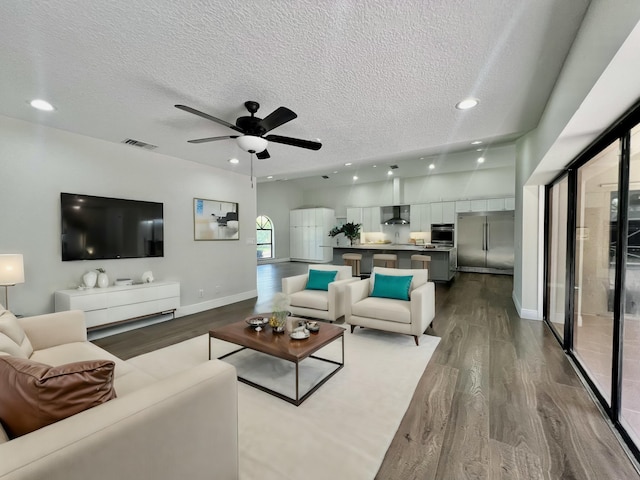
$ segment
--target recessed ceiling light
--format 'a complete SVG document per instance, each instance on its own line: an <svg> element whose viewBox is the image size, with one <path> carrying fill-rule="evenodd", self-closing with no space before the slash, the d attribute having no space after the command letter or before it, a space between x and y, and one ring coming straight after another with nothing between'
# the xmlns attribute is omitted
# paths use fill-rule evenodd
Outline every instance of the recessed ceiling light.
<svg viewBox="0 0 640 480"><path fill-rule="evenodd" d="M345 166L350 166L353 164L350 162L346 163L345 162Z"/></svg>
<svg viewBox="0 0 640 480"><path fill-rule="evenodd" d="M478 140L471 142L472 145L478 145L483 143L482 141Z"/></svg>
<svg viewBox="0 0 640 480"><path fill-rule="evenodd" d="M266 179L273 179L273 176L271 175L266 177L268 178Z"/></svg>
<svg viewBox="0 0 640 480"><path fill-rule="evenodd" d="M485 162L485 158L483 157L479 157L477 160L478 163L483 163Z"/></svg>
<svg viewBox="0 0 640 480"><path fill-rule="evenodd" d="M477 148L479 149L476 149L476 151L480 152L484 149L481 148Z"/></svg>
<svg viewBox="0 0 640 480"><path fill-rule="evenodd" d="M465 110L473 108L478 105L479 101L477 99L473 98L468 98L458 102L455 106L456 108L461 110Z"/></svg>
<svg viewBox="0 0 640 480"><path fill-rule="evenodd" d="M333 174L337 174L339 172L337 171L333 171Z"/></svg>
<svg viewBox="0 0 640 480"><path fill-rule="evenodd" d="M377 165L374 165L371 167L376 168L377 168Z"/></svg>
<svg viewBox="0 0 640 480"><path fill-rule="evenodd" d="M353 179L354 181L359 179L358 178L357 176L353 176Z"/></svg>
<svg viewBox="0 0 640 480"><path fill-rule="evenodd" d="M235 158L228 159L229 163L234 164L238 164L239 162L239 160Z"/></svg>
<svg viewBox="0 0 640 480"><path fill-rule="evenodd" d="M390 169L387 173L388 177L389 176L393 175L393 171L391 170Z"/></svg>
<svg viewBox="0 0 640 480"><path fill-rule="evenodd" d="M429 169L431 170L435 168L435 166L433 163L429 165Z"/></svg>
<svg viewBox="0 0 640 480"><path fill-rule="evenodd" d="M40 99L35 99L30 102L31 106L39 110L46 111L53 111L54 107L48 102L44 100Z"/></svg>
<svg viewBox="0 0 640 480"><path fill-rule="evenodd" d="M420 160L424 160L424 157L420 157Z"/></svg>

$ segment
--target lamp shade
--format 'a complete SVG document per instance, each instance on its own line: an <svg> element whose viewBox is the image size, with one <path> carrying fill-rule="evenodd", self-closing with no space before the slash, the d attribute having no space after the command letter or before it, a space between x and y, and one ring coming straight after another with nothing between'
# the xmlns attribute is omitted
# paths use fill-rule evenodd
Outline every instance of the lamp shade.
<svg viewBox="0 0 640 480"><path fill-rule="evenodd" d="M259 153L263 151L267 148L268 141L263 138L256 136L248 135L238 136L237 141L238 145L244 150L250 153Z"/></svg>
<svg viewBox="0 0 640 480"><path fill-rule="evenodd" d="M24 280L23 254L0 254L0 285L14 285L20 283L24 283L25 279Z"/></svg>

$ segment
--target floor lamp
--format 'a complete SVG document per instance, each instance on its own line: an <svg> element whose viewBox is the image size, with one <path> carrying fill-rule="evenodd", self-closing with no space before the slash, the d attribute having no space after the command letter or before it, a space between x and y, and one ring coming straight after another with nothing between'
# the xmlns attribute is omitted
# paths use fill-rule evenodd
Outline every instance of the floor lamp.
<svg viewBox="0 0 640 480"><path fill-rule="evenodd" d="M8 296L8 286L14 286L19 283L24 283L24 277L23 254L0 254L0 286L4 286L5 290L5 308L9 311Z"/></svg>

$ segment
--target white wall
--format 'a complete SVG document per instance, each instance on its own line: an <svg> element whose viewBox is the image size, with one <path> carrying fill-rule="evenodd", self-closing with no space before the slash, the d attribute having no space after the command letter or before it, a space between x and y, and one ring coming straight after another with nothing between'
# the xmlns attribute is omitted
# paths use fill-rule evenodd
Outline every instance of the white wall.
<svg viewBox="0 0 640 480"><path fill-rule="evenodd" d="M336 217L346 217L346 208L352 206L379 206L392 204L392 188L391 181L374 183L356 184L350 186L327 188L322 188L303 191L303 197L304 205L311 207L324 207L334 209Z"/></svg>
<svg viewBox="0 0 640 480"><path fill-rule="evenodd" d="M514 166L505 168L485 169L473 171L428 176L426 177L406 179L404 185L404 204L410 204L425 203L463 199L505 197L514 195L515 179L515 157Z"/></svg>
<svg viewBox="0 0 640 480"><path fill-rule="evenodd" d="M263 215L267 216L272 220L275 231L274 245L275 249L274 256L275 259L288 259L290 251L290 222L289 211L293 209L300 208L303 204L303 192L291 182L279 181L281 182L270 182L258 184L257 189L257 215Z"/></svg>
<svg viewBox="0 0 640 480"><path fill-rule="evenodd" d="M0 116L0 205L0 253L23 253L25 263L25 283L10 288L11 309L21 314L30 315L54 311L53 292L60 289L73 288L81 283L81 277L86 271L100 267L105 268L111 279L126 277L138 279L145 270L152 270L156 280L175 280L181 282L181 314L190 313L256 296L256 263L255 240L256 195L248 177L179 159L120 144L115 144ZM164 203L164 258L61 262L60 192L78 193L159 202ZM240 224L240 241L193 241L193 197L239 202ZM205 290L202 298L197 294L200 289Z"/></svg>
<svg viewBox="0 0 640 480"><path fill-rule="evenodd" d="M640 19L640 3L636 0L593 0L537 128L517 141L516 193L516 247L514 273L514 300L521 316L528 318L541 318L540 299L542 292L542 281L538 272L541 259L537 245L524 239L537 237L542 226L539 221L537 208L533 208L533 199L525 186L547 183L553 176L552 166L558 171L572 160L575 155L601 133L599 113L586 119L592 129L579 135L566 135L573 129L566 127L576 120L583 105L616 104L618 117L638 98L639 93L637 87L632 91L620 89L620 82L629 75L625 71L638 71L637 61L630 61L612 65L612 60ZM555 165L541 165L546 155L563 142L570 142L573 153L564 158L554 158ZM606 88L592 89L598 80L612 70L616 71L618 82L613 81ZM632 51L638 52L637 43L633 42L627 47ZM546 174L536 176L536 170L545 169Z"/></svg>

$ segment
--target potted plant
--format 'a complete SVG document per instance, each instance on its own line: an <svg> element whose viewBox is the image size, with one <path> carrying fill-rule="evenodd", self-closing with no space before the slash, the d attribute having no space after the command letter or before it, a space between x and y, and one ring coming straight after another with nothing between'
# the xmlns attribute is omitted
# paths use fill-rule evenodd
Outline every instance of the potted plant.
<svg viewBox="0 0 640 480"><path fill-rule="evenodd" d="M272 302L272 314L269 323L272 328L273 333L281 333L285 331L287 318L289 315L288 309L290 305L290 297L286 294L282 292L277 292L274 296Z"/></svg>
<svg viewBox="0 0 640 480"><path fill-rule="evenodd" d="M329 236L334 237L339 234L342 233L350 240L352 245L356 244L360 236L360 232L361 224L352 222L348 222L339 227L335 227L329 232Z"/></svg>
<svg viewBox="0 0 640 480"><path fill-rule="evenodd" d="M352 245L356 243L360 239L360 234L361 224L352 222L347 222L342 227L343 231L346 237L350 239Z"/></svg>

